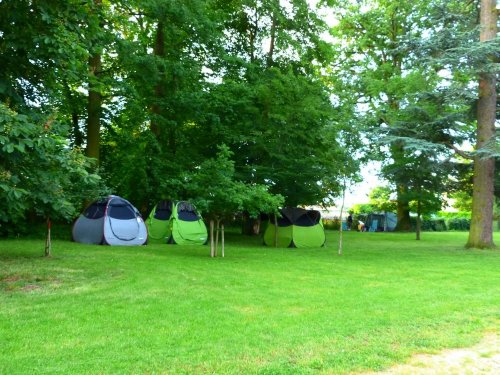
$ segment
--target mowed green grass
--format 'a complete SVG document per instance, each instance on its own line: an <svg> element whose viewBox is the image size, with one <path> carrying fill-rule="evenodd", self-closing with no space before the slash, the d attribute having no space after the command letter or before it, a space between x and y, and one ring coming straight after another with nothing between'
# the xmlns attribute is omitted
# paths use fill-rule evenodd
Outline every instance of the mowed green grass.
<svg viewBox="0 0 500 375"><path fill-rule="evenodd" d="M53 259L42 258L44 240L0 240L0 374L234 374L273 374L346 373L354 371L377 370L403 361L415 352L431 352L447 347L469 346L478 341L485 331L498 330L500 319L500 251L464 250L467 233L423 233L422 241L414 241L414 234L344 232L344 256L337 256L337 233L327 232L327 247L312 249L275 249L262 246L260 239L228 234L225 258L210 258L208 247L185 247L166 245L131 247L90 246L59 240L53 243ZM496 242L500 245L500 235L496 232Z"/></svg>

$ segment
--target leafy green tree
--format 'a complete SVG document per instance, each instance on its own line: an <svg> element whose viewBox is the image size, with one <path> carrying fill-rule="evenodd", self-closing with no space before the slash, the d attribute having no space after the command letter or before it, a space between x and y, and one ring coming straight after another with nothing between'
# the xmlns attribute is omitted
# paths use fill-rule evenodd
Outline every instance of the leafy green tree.
<svg viewBox="0 0 500 375"><path fill-rule="evenodd" d="M416 240L420 240L421 234L421 219L423 215L428 215L440 211L444 204L444 193L447 186L446 182L448 178L450 169L450 163L441 161L433 155L422 153L414 159L414 166L418 169L418 173L410 173L407 180L409 189L407 194L407 198L410 202L410 207L412 211L416 213L417 217L416 228Z"/></svg>
<svg viewBox="0 0 500 375"><path fill-rule="evenodd" d="M434 77L432 85L419 91L405 111L413 119L409 121L407 116L403 116L403 122L413 125L396 127L394 133L399 141L413 149L440 154L442 159L449 159L452 155L444 149L444 145L462 157L471 159L474 154L474 177L476 188L476 209L476 226L471 226L468 247L493 247L491 227L484 222L492 222L494 162L495 114L495 73L498 69L491 58L498 49L498 42L496 38L496 12L494 3L482 3L481 10L487 9L481 18L483 24L489 22L490 26L481 25L481 36L477 34L476 20L477 13L476 2L445 2L437 1L430 4L429 20L434 24L427 33L413 42L415 55L421 57L422 66L429 77L433 69L437 73ZM476 150L473 155L460 150L460 144L466 140L476 143ZM475 79L480 79L479 99L471 88ZM477 118L477 134L473 135L475 126L473 117ZM488 236L491 244L485 243ZM485 15L489 21L484 20Z"/></svg>
<svg viewBox="0 0 500 375"><path fill-rule="evenodd" d="M210 118L207 103L209 83L206 79L204 69L208 69L218 33L211 25L217 12L210 12L211 2L191 1L169 1L152 0L147 2L139 1L122 1L115 5L115 27L123 37L117 44L116 61L119 79L115 84L115 100L106 106L113 116L103 130L102 151L102 171L115 191L131 200L144 211L158 200L164 198L188 198L183 187L182 175L199 167L204 158L213 156L214 144L200 136L201 128L209 121L204 118ZM202 154L206 147L212 150L206 155ZM137 186L137 178L142 182Z"/></svg>
<svg viewBox="0 0 500 375"><path fill-rule="evenodd" d="M376 211L375 210L374 208L371 204L367 203L359 203L353 205L350 210L356 215L364 215L369 214Z"/></svg>
<svg viewBox="0 0 500 375"><path fill-rule="evenodd" d="M221 145L216 158L205 160L200 166L199 170L188 177L187 186L191 199L196 206L210 222L210 232L211 256L215 256L216 252L214 244L214 223L219 229L219 224L236 213L246 211L254 217L262 212L271 213L277 213L278 209L283 203L283 198L278 195L271 195L266 186L254 184L247 185L235 179L235 172L234 163L231 159L232 153L227 146Z"/></svg>
<svg viewBox="0 0 500 375"><path fill-rule="evenodd" d="M392 127L398 122L401 108L407 97L409 92L418 90L425 80L422 74L407 74L415 65L410 46L406 46L401 43L402 38L409 34L416 36L422 32L423 26L422 8L418 2L405 2L385 0L363 1L349 3L346 7L339 7L336 12L340 22L332 30L333 37L338 40L341 62L333 69L342 79L347 90L355 97L360 108L364 108L363 116L365 124L376 129L380 127ZM396 186L397 198L398 228L404 230L410 229L409 212L409 203L404 199L405 181L390 181ZM390 143L385 142L381 150L388 155L383 157L389 162L396 162L405 156L402 142L395 141Z"/></svg>
<svg viewBox="0 0 500 375"><path fill-rule="evenodd" d="M82 197L90 199L98 196L104 191L100 177L89 172L91 165L79 150L68 148L67 131L56 122L54 118L46 117L38 120L16 113L0 103L0 198L2 202L0 209L0 231L2 235L12 234L16 231L22 231L26 220L31 216L53 219L71 219L80 211Z"/></svg>
<svg viewBox="0 0 500 375"><path fill-rule="evenodd" d="M241 0L218 3L222 11L222 23L225 37L223 41L227 52L221 61L221 82L211 89L212 111L216 119L202 130L203 139L214 140L207 144L207 156L211 154L208 148L214 141L226 143L235 154L235 166L238 179L250 184L255 183L268 185L271 192L281 194L285 197L286 205L315 204L322 201L331 193L338 194L340 190L338 167L330 157L333 149L339 153L342 147L336 139L325 135L334 124L335 116L330 100L330 90L320 71L332 57L329 45L320 38L320 33L326 29L325 25L306 1L295 1L285 5L275 0Z"/></svg>
<svg viewBox="0 0 500 375"><path fill-rule="evenodd" d="M474 175L472 209L471 224L468 241L466 246L474 248L494 248L492 223L493 224L495 160L493 156L479 152L474 159ZM496 85L496 71L481 71L479 75L479 94L477 106L477 121L476 150L485 151L496 146L496 131L495 127L497 102ZM496 0L481 0L480 17L480 43L488 43L497 39L497 32L498 14ZM497 58L493 56L483 56L487 60Z"/></svg>
<svg viewBox="0 0 500 375"><path fill-rule="evenodd" d="M369 202L372 207L377 211L382 212L388 212L393 211L396 207L396 203L391 197L393 190L386 186L380 186L374 188L369 194Z"/></svg>

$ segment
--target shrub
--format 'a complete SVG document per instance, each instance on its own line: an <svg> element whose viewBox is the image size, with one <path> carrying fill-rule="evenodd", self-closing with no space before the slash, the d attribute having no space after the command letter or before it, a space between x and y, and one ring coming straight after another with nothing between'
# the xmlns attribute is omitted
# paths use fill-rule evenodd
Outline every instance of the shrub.
<svg viewBox="0 0 500 375"><path fill-rule="evenodd" d="M422 218L421 221L421 230L424 231L438 231L436 232L444 231L448 230L445 219L441 218L432 219L430 218ZM412 229L416 231L416 217L412 217L410 218Z"/></svg>
<svg viewBox="0 0 500 375"><path fill-rule="evenodd" d="M340 228L340 221L337 219L323 219L323 224L325 229L335 230L339 230Z"/></svg>
<svg viewBox="0 0 500 375"><path fill-rule="evenodd" d="M470 229L470 219L468 218L452 218L448 220L448 229L451 230L457 230L466 231Z"/></svg>

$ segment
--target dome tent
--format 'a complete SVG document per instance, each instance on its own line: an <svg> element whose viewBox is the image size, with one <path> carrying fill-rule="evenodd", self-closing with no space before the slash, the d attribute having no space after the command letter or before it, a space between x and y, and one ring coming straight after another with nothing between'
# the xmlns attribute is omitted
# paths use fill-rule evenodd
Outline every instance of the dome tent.
<svg viewBox="0 0 500 375"><path fill-rule="evenodd" d="M396 227L397 223L397 215L391 212L386 212L382 213L372 213L368 215L366 219L365 226L366 230L371 232L394 231Z"/></svg>
<svg viewBox="0 0 500 375"><path fill-rule="evenodd" d="M207 241L207 229L201 217L191 203L184 201L175 202L173 201L163 200L156 205L151 212L146 222L150 236L150 240L154 242L184 245L190 244L197 245L195 244L204 245Z"/></svg>
<svg viewBox="0 0 500 375"><path fill-rule="evenodd" d="M325 241L325 234L320 212L315 210L308 210L300 208L284 208L280 210L281 216L277 218L277 243L278 247L295 247L299 248L312 247L320 247L324 245ZM275 218L272 214L269 218L267 227L264 233L264 243L269 246L274 246L276 238L276 233Z"/></svg>
<svg viewBox="0 0 500 375"><path fill-rule="evenodd" d="M117 196L111 195L106 198L94 202L86 208L76 221L73 227L72 235L75 242L91 244L123 245L127 246L142 245L146 243L148 236L145 224L138 210L129 201Z"/></svg>

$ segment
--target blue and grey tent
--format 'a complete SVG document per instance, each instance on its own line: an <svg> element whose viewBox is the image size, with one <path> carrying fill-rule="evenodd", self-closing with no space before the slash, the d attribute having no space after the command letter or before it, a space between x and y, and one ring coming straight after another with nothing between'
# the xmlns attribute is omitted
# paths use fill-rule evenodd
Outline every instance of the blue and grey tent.
<svg viewBox="0 0 500 375"><path fill-rule="evenodd" d="M397 223L397 217L395 213L389 212L385 212L383 213L372 213L368 215L366 219L365 226L366 230L370 232L393 231L395 230Z"/></svg>
<svg viewBox="0 0 500 375"><path fill-rule="evenodd" d="M129 201L117 196L111 195L104 199L96 201L89 205L76 221L73 227L72 235L74 241L82 243L93 244L122 245L128 246L137 245L144 245L147 241L147 229L143 220L138 210Z"/></svg>

